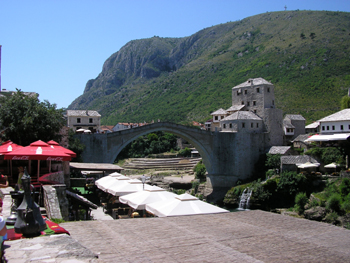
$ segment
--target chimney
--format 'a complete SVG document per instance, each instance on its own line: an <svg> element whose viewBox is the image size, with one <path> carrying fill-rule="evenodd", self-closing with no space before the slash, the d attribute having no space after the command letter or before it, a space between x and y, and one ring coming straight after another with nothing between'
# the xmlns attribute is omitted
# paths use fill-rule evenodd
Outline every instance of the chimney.
<svg viewBox="0 0 350 263"><path fill-rule="evenodd" d="M88 111L87 109L86 111L86 115L89 116Z"/></svg>

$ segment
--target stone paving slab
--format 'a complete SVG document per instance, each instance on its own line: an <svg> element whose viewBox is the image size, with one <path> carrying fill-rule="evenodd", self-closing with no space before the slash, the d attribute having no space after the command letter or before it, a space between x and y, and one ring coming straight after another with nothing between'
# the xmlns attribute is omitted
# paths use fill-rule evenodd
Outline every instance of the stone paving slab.
<svg viewBox="0 0 350 263"><path fill-rule="evenodd" d="M99 261L108 262L258 262L350 262L350 231L345 229L323 223L255 210L243 212L207 215L160 218L139 218L108 221L91 221L69 222L60 225L70 232L71 236L94 253L99 255Z"/></svg>

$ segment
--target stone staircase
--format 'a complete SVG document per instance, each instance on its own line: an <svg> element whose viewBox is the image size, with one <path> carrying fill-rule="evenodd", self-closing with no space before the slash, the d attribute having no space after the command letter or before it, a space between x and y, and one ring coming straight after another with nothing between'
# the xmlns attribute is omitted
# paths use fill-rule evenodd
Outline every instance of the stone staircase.
<svg viewBox="0 0 350 263"><path fill-rule="evenodd" d="M185 158L159 158L155 159L151 158L132 158L127 161L123 166L123 168L128 169L160 169L164 170L179 169L191 169L202 159L200 158L187 158L183 157Z"/></svg>

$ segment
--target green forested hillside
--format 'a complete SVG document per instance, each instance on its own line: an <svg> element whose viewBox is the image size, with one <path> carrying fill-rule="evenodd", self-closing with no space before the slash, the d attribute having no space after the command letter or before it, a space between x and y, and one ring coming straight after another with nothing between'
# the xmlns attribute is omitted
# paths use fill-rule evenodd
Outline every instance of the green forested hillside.
<svg viewBox="0 0 350 263"><path fill-rule="evenodd" d="M70 105L68 109L89 109L98 110L102 116L102 123L112 125L118 122L139 122L157 120L187 123L194 120L203 122L210 117L210 113L219 108L228 108L231 104L231 88L251 78L261 77L275 84L276 106L289 114L301 114L306 118L308 123L339 110L341 97L347 94L350 82L350 13L322 11L285 11L265 13L234 22L230 22L204 29L188 37L180 38L163 38L157 37L131 41L107 59L99 76L95 79L88 81L84 93Z"/></svg>

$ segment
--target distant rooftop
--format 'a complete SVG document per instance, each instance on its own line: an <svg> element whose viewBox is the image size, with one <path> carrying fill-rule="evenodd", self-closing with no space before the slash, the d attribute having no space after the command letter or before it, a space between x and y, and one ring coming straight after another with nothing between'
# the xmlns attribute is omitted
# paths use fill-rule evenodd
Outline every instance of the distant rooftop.
<svg viewBox="0 0 350 263"><path fill-rule="evenodd" d="M348 108L349 109L345 109L328 116L325 117L317 121L320 122L339 121L343 121L350 120L350 109Z"/></svg>
<svg viewBox="0 0 350 263"><path fill-rule="evenodd" d="M290 148L291 150L291 147L289 146L272 146L269 151L268 153L271 154L282 154L282 155L286 153Z"/></svg>
<svg viewBox="0 0 350 263"><path fill-rule="evenodd" d="M301 120L305 121L305 118L301 115L291 114L287 114L285 117L285 119L296 120Z"/></svg>
<svg viewBox="0 0 350 263"><path fill-rule="evenodd" d="M261 118L252 112L250 111L238 111L228 116L223 119L222 120L222 121L229 120L244 120L242 119L251 120L261 120Z"/></svg>
<svg viewBox="0 0 350 263"><path fill-rule="evenodd" d="M217 115L228 114L227 111L221 108L220 109L210 114L213 115Z"/></svg>
<svg viewBox="0 0 350 263"><path fill-rule="evenodd" d="M244 105L235 105L231 106L229 109L225 110L228 112L233 111L238 111L244 108L246 106Z"/></svg>
<svg viewBox="0 0 350 263"><path fill-rule="evenodd" d="M245 87L251 87L252 85L256 86L254 85L261 85L265 84L269 85L273 85L273 84L260 77L261 78L253 78L249 79L245 82L238 85L232 88L233 89L235 89Z"/></svg>
<svg viewBox="0 0 350 263"><path fill-rule="evenodd" d="M67 110L67 116L78 116L76 117L89 116L99 117L101 116L97 111L87 110Z"/></svg>

